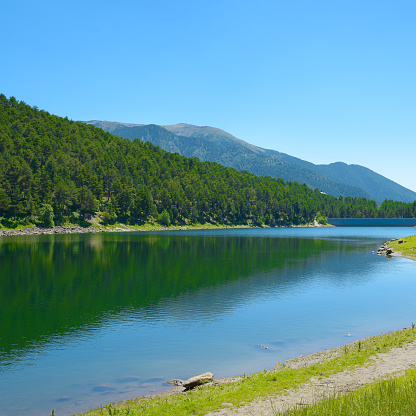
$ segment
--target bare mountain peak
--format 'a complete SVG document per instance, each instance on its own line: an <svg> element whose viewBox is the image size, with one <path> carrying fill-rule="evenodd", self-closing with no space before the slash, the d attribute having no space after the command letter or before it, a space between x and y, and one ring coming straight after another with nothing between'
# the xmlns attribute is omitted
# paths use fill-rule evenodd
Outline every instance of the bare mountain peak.
<svg viewBox="0 0 416 416"><path fill-rule="evenodd" d="M117 129L121 126L126 127L137 127L144 126L144 124L120 123L122 122L101 121L99 120L91 120L89 121L84 121L84 123L93 125L111 133Z"/></svg>
<svg viewBox="0 0 416 416"><path fill-rule="evenodd" d="M162 127L179 136L188 137L194 137L210 141L211 142L220 144L223 146L228 148L236 145L245 147L245 148L249 149L257 154L264 153L266 150L246 142L219 128L208 126L200 126L183 123L179 124L171 125L162 125Z"/></svg>

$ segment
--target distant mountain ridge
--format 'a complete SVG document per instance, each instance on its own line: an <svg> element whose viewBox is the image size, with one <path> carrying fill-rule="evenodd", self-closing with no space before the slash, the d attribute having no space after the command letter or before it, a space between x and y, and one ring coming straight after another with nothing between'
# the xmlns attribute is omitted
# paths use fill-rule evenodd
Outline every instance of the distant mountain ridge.
<svg viewBox="0 0 416 416"><path fill-rule="evenodd" d="M407 202L413 202L416 198L416 193L365 167L358 165L348 165L342 162L338 162L327 165L316 165L310 162L273 150L264 149L246 142L220 129L207 126L197 126L184 123L172 125L149 125L92 120L86 122L118 136L132 140L136 138L150 142L169 152L176 152L187 157L197 157L202 161L216 162L222 165L248 171L260 176L270 176L293 182L304 183L310 188L319 190L333 196L344 196L363 197L376 200L379 204L386 199Z"/></svg>

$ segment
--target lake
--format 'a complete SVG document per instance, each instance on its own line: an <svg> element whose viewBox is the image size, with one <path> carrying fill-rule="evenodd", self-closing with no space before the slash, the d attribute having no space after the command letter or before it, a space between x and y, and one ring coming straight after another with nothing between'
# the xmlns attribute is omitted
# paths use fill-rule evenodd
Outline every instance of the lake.
<svg viewBox="0 0 416 416"><path fill-rule="evenodd" d="M416 262L406 259L377 256L374 252L387 239L415 234L415 227L331 227L323 228L238 229L153 233L130 233L0 237L0 366L1 416L48 415L53 407L59 416L85 411L103 404L169 389L165 381L175 378L186 378L209 370L217 378L271 369L276 362L354 341L363 337L409 326L416 321Z"/></svg>

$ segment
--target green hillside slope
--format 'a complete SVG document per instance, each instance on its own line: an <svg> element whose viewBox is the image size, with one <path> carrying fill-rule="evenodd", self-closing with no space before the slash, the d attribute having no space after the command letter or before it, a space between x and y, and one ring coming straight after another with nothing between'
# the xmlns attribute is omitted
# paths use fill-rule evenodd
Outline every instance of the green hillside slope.
<svg viewBox="0 0 416 416"><path fill-rule="evenodd" d="M336 196L340 195L363 196L376 199L379 203L387 199L408 202L416 201L416 193L365 167L358 165L350 165L340 162L332 163L328 165L317 165L280 152L258 148L243 141L222 130L216 128L195 126L184 124L178 124L164 127L178 135L202 138L218 144L225 143L224 148L229 148L231 142L237 143L251 150L257 155L266 157L269 161L268 166L272 167L275 160L299 167L304 170L299 175L306 179L291 179L288 172L281 172L282 178L286 180L296 180L307 183L312 188L317 187L325 192ZM246 169L254 173L264 175L259 170ZM314 179L310 171L314 172L318 175ZM326 181L321 178L326 177Z"/></svg>
<svg viewBox="0 0 416 416"><path fill-rule="evenodd" d="M286 183L281 179L262 177L209 162L201 162L195 158L187 158L176 153L169 153L148 142L124 139L87 124L55 116L17 100L0 95L0 223L13 221L27 224L34 223L49 225L54 222L63 223L97 215L105 222L120 221L131 223L158 221L166 225L170 223L182 224L195 223L249 224L266 225L298 224L313 221L319 210L323 215L334 217L378 216L375 202L360 198L335 198L297 183ZM193 139L196 148L200 139Z"/></svg>
<svg viewBox="0 0 416 416"><path fill-rule="evenodd" d="M203 161L213 161L226 166L248 171L261 176L270 176L288 181L295 181L306 184L313 189L317 188L326 193L335 196L344 196L363 197L376 200L379 204L385 200L394 200L408 202L416 201L416 193L367 168L357 165L350 165L340 162L324 165L317 165L277 151L263 149L243 141L220 129L206 126L196 126L183 123L182 124L161 126L103 122L95 120L88 122L122 137L131 139L138 138L149 141L171 152L177 152L188 157L197 157Z"/></svg>
<svg viewBox="0 0 416 416"><path fill-rule="evenodd" d="M345 196L362 197L370 199L375 199L370 193L353 186L332 180L312 170L300 167L285 160L277 158L268 151L247 143L219 129L208 127L201 127L184 124L169 126L144 125L131 127L121 123L115 128L107 122L91 121L89 123L101 128L112 133L131 140L138 138L152 143L170 152L177 152L188 157L197 157L201 160L216 162L224 166L231 167L241 170L246 170L260 176L270 176L276 178L282 178L286 181L304 183L312 189L317 189L330 195L337 196Z"/></svg>
<svg viewBox="0 0 416 416"><path fill-rule="evenodd" d="M354 164L349 165L342 162L337 162L326 165L317 165L286 154L270 150L266 150L270 156L279 160L288 162L299 167L313 171L320 175L331 178L335 181L342 182L348 185L360 188L369 194L379 202L390 199L398 201L411 202L416 200L416 193L377 173L365 167Z"/></svg>

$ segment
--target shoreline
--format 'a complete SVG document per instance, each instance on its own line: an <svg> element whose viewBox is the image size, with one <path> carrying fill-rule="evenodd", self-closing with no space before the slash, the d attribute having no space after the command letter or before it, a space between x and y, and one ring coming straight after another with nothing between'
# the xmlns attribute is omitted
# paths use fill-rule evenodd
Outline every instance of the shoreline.
<svg viewBox="0 0 416 416"><path fill-rule="evenodd" d="M415 236L408 236L410 237L396 238L392 239L384 242L378 250L376 254L386 256L387 258L396 257L400 257L416 261L416 252L415 254L416 246L416 241L411 242L406 245L407 241L403 239L415 240ZM399 249L403 246L402 250Z"/></svg>
<svg viewBox="0 0 416 416"><path fill-rule="evenodd" d="M129 226L122 224L118 224L115 226L107 226L91 225L88 227L83 227L78 225L62 226L56 226L47 228L34 226L35 227L27 227L15 230L13 229L0 229L0 237L17 236L40 235L71 234L103 233L122 232L138 232L171 231L213 230L226 229L251 229L274 228L308 228L329 227L326 225L314 224L301 225L293 225L276 227L243 225L225 225L227 224L215 225L211 224L207 225L194 225L172 226L167 227L158 225Z"/></svg>
<svg viewBox="0 0 416 416"><path fill-rule="evenodd" d="M335 347L329 348L305 355L301 355L297 357L287 359L276 363L273 369L265 370L265 372L270 373L277 372L283 368L294 369L298 369L304 367L308 367L312 365L324 362L333 358L339 357L345 353L345 348L353 348L375 337L378 337L393 334L402 330L394 330L384 333L365 337L355 341ZM128 400L145 400L160 397L165 397L185 393L190 390L180 386L176 386L166 390L136 397ZM257 372L255 373L226 377L218 379L214 379L213 381L198 386L197 389L201 389L212 386L218 386L223 384L234 383L263 372ZM126 401L122 401L118 403L123 403Z"/></svg>
<svg viewBox="0 0 416 416"><path fill-rule="evenodd" d="M215 379L192 390L179 387L114 403L72 416L97 416L100 410L108 408L123 410L134 408L158 409L161 403L170 403L169 407L177 404L181 401L193 401L194 410L199 408L206 395L213 397L216 393L220 394L227 389L231 392L231 396L221 398L218 403L204 414L208 416L247 416L257 414L272 416L277 414L276 410L283 411L293 408L298 404L310 405L338 394L342 394L354 391L365 385L390 377L397 377L414 368L416 357L416 343L413 323L411 327L405 328L367 337L336 347L276 363L274 368L262 372L219 379ZM267 392L255 389L253 396L237 399L239 386L255 383L258 378L266 378L274 384L280 373L285 380L288 372L294 377L294 382L289 386L282 386ZM357 357L348 363L348 357ZM302 373L308 373L307 378L303 377ZM195 414L188 411L184 414ZM339 364L330 365L334 361ZM158 414L151 411L151 415ZM365 357L359 358L362 353Z"/></svg>

